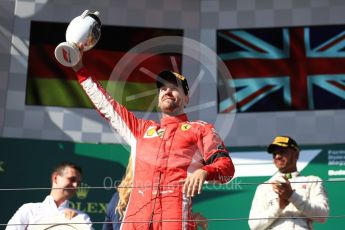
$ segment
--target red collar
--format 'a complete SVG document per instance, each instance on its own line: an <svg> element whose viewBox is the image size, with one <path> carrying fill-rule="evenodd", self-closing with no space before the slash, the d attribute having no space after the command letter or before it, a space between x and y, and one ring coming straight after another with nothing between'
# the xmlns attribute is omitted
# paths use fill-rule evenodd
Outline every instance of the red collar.
<svg viewBox="0 0 345 230"><path fill-rule="evenodd" d="M181 115L173 116L168 116L164 118L161 119L161 125L163 126L174 123L179 123L188 121L188 118L186 114L179 114Z"/></svg>

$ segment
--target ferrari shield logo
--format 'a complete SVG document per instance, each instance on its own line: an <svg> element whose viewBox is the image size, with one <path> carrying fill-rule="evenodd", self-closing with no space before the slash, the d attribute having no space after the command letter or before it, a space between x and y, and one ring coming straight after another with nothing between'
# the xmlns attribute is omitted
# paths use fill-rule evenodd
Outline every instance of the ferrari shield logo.
<svg viewBox="0 0 345 230"><path fill-rule="evenodd" d="M181 130L184 131L188 130L192 127L191 126L190 124L184 124L181 126Z"/></svg>

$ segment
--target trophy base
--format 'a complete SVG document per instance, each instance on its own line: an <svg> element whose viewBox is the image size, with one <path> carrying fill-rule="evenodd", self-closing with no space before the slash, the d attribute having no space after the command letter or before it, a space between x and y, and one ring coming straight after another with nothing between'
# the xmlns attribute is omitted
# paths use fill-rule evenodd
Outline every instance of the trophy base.
<svg viewBox="0 0 345 230"><path fill-rule="evenodd" d="M80 52L77 46L74 44L66 42L61 42L55 49L55 53L54 51L55 56L59 63L60 63L65 66L69 67L73 67L74 66L79 62L81 57Z"/></svg>

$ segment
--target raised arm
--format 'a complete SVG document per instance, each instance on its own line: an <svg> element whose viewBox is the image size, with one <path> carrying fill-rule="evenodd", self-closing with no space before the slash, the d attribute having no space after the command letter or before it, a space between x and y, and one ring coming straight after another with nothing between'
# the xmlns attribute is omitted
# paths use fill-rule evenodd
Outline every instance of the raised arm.
<svg viewBox="0 0 345 230"><path fill-rule="evenodd" d="M125 107L112 98L100 84L96 79L84 66L81 60L76 66L72 67L76 74L78 81L100 115L106 119L110 124L125 140L129 144L133 143L138 135L142 135L136 132L143 129L137 128L145 124L144 122L136 117L133 113L129 112ZM82 47L79 48L82 50Z"/></svg>

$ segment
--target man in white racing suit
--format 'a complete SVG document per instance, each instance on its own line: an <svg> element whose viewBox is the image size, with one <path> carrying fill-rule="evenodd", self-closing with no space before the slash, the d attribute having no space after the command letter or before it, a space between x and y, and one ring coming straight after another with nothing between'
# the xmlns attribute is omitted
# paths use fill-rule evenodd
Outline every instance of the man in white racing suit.
<svg viewBox="0 0 345 230"><path fill-rule="evenodd" d="M279 172L275 175L266 183L259 185L256 191L252 204L249 217L249 225L251 230L277 229L290 230L294 229L297 230L313 229L312 224L313 221L324 223L329 215L329 208L328 199L320 178L316 176L301 176L297 170L297 162L299 155L299 147L295 140L287 136L277 136L269 146L267 151L273 155L273 161Z"/></svg>
<svg viewBox="0 0 345 230"><path fill-rule="evenodd" d="M51 177L51 193L45 198L43 202L31 203L23 204L16 212L9 221L5 230L55 229L57 229L57 227L69 229L73 228L74 229L93 230L91 221L89 215L84 212L72 208L69 199L75 195L77 191L77 187L80 185L82 176L82 168L71 162L62 162L56 166L52 172Z"/></svg>

